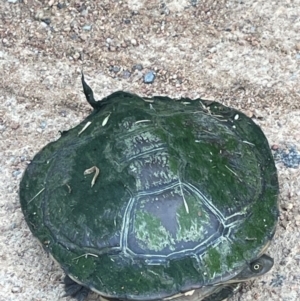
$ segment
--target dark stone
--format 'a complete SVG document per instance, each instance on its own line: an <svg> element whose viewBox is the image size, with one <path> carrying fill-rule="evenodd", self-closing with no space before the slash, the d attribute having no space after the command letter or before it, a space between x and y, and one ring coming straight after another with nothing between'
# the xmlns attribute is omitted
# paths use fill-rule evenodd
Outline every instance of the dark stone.
<svg viewBox="0 0 300 301"><path fill-rule="evenodd" d="M137 64L132 66L132 71L138 70L139 71L143 70L143 68L142 64Z"/></svg>

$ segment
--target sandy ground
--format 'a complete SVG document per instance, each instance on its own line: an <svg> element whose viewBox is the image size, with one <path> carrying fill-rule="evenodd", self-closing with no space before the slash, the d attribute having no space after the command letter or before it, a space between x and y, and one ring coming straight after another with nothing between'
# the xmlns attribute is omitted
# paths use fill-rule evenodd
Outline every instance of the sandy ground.
<svg viewBox="0 0 300 301"><path fill-rule="evenodd" d="M241 110L253 118L263 129L271 146L276 152L281 192L279 198L281 214L277 233L268 252L275 258L275 265L271 272L256 280L248 282L230 301L300 301L300 179L299 157L300 143L300 100L299 96L300 78L300 0L264 1L251 1L145 0L61 1L1 0L0 8L0 177L0 301L30 301L63 300L62 270L45 253L31 234L23 218L18 198L18 187L23 172L32 156L43 146L59 137L59 130L67 130L82 120L91 111L85 101L80 82L80 69L84 69L87 82L92 85L98 100L116 90L126 90L142 95L164 95L182 97L214 99ZM152 84L143 84L143 76L149 71L155 72L156 78ZM144 69L132 71L140 63ZM91 294L89 300L98 300L96 295Z"/></svg>

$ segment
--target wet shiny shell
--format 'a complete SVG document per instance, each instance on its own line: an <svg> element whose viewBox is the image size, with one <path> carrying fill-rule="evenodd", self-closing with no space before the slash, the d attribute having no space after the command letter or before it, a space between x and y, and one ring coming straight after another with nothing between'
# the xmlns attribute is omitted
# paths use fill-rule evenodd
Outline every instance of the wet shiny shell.
<svg viewBox="0 0 300 301"><path fill-rule="evenodd" d="M62 267L73 279L106 296L142 300L161 298L202 286L217 283L238 273L246 264L258 256L273 236L278 216L277 202L278 186L276 170L267 140L258 126L242 113L215 102L185 99L179 101L163 97L156 97L146 100L130 93L116 92L105 99L103 107L97 109L76 127L62 134L61 138L49 144L37 154L27 168L20 186L20 197L23 212L30 229Z"/></svg>

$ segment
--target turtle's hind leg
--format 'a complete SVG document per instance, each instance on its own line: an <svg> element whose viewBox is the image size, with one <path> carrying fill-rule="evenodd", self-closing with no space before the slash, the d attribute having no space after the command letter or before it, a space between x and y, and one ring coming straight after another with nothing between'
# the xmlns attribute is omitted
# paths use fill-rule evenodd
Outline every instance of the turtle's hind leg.
<svg viewBox="0 0 300 301"><path fill-rule="evenodd" d="M78 301L84 301L88 295L90 290L87 288L73 281L67 274L64 279L65 290L65 294L62 296L65 297L70 296L74 298Z"/></svg>

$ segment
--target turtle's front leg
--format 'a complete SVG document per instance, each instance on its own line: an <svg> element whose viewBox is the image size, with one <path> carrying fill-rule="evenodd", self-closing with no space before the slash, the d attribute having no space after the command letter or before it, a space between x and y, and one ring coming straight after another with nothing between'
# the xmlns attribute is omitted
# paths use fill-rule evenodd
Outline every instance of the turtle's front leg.
<svg viewBox="0 0 300 301"><path fill-rule="evenodd" d="M74 298L78 301L84 301L88 295L90 290L87 288L73 281L67 274L64 279L65 290L65 294L62 296L65 297L70 296Z"/></svg>

